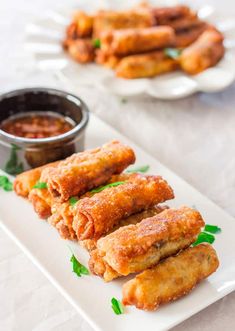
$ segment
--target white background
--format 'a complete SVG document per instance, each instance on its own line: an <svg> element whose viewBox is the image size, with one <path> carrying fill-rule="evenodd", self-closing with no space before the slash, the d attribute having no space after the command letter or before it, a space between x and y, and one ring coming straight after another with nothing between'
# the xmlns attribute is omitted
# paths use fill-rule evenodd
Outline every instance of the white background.
<svg viewBox="0 0 235 331"><path fill-rule="evenodd" d="M87 103L92 111L130 138L166 165L235 217L235 84L223 92L211 95L205 94L199 94L179 101L165 102L149 98L129 98L124 105L120 98L89 88L78 86L76 91ZM72 330L91 331L91 329L49 282L2 231L0 231L0 331L25 331ZM24 30L25 25L43 14L46 10L77 3L69 0L0 0L0 92L7 91L14 88L29 86L50 86L69 90L56 80L55 76L50 72L39 73L32 65L32 58L23 50ZM228 331L235 329L235 294L233 293L176 327L174 331L186 330L195 331L199 330ZM224 16L235 17L235 4L234 0L212 1L207 0L206 4L213 4ZM206 5L204 0L193 1L194 6ZM19 221L24 216L19 214Z"/></svg>

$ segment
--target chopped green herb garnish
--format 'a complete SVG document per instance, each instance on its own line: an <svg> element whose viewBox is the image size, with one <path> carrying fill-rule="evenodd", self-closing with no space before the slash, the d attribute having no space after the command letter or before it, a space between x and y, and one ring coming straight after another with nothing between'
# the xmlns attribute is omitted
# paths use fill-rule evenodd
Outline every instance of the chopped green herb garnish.
<svg viewBox="0 0 235 331"><path fill-rule="evenodd" d="M123 98L121 99L121 103L124 103L122 104L127 103L127 99Z"/></svg>
<svg viewBox="0 0 235 331"><path fill-rule="evenodd" d="M69 200L70 205L73 206L80 200L76 197L71 197Z"/></svg>
<svg viewBox="0 0 235 331"><path fill-rule="evenodd" d="M46 189L47 187L47 183L45 182L38 182L32 187L35 188L42 189Z"/></svg>
<svg viewBox="0 0 235 331"><path fill-rule="evenodd" d="M12 175L16 175L24 171L23 163L22 162L18 162L18 159L17 150L20 150L21 148L14 144L12 144L11 152L10 155L9 159L6 164L5 167L5 171L10 174Z"/></svg>
<svg viewBox="0 0 235 331"><path fill-rule="evenodd" d="M6 191L11 191L13 190L13 186L12 181L11 183L7 176L0 176L0 187L4 188L2 189Z"/></svg>
<svg viewBox="0 0 235 331"><path fill-rule="evenodd" d="M115 314L119 315L124 313L124 308L121 302L115 298L113 297L111 300L111 302L112 306L111 306Z"/></svg>
<svg viewBox="0 0 235 331"><path fill-rule="evenodd" d="M94 39L92 42L93 46L96 48L100 48L101 47L101 43L100 39Z"/></svg>
<svg viewBox="0 0 235 331"><path fill-rule="evenodd" d="M107 188L114 187L121 185L125 183L125 181L118 181L120 182L116 182L108 184L104 186L102 186L92 190L91 193L97 193L102 191Z"/></svg>
<svg viewBox="0 0 235 331"><path fill-rule="evenodd" d="M221 228L215 225L212 225L206 224L204 230L205 231L210 233L217 234L221 232L222 231Z"/></svg>
<svg viewBox="0 0 235 331"><path fill-rule="evenodd" d="M78 261L74 254L73 254L70 260L72 264L72 269L74 273L76 273L77 276L80 277L83 275L88 275L89 273L88 269Z"/></svg>
<svg viewBox="0 0 235 331"><path fill-rule="evenodd" d="M201 232L198 236L196 241L191 245L196 246L201 243L206 242L207 242L211 244L215 241L215 237L211 234L205 232Z"/></svg>
<svg viewBox="0 0 235 331"><path fill-rule="evenodd" d="M173 59L176 59L181 55L182 51L181 49L173 48L165 48L164 50L164 54Z"/></svg>
<svg viewBox="0 0 235 331"><path fill-rule="evenodd" d="M134 173L139 172L144 173L148 171L150 167L149 165L143 165L145 166L136 167L138 168L127 169L126 172L130 173Z"/></svg>

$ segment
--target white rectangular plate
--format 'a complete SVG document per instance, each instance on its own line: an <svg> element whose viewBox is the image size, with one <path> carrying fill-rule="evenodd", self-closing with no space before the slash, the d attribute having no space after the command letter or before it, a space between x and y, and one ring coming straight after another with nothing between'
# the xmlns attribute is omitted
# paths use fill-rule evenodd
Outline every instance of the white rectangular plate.
<svg viewBox="0 0 235 331"><path fill-rule="evenodd" d="M94 276L86 276L79 278L71 271L70 259L71 253L68 246L72 248L78 258L82 263L87 264L88 258L88 253L77 244L62 240L54 228L43 221L39 220L28 201L18 197L12 192L5 192L0 189L0 223L3 228L23 250L76 309L96 330L103 331L143 331L143 325L146 330L167 330L221 298L235 289L235 242L234 238L235 230L235 221L222 210L197 191L123 136L97 118L92 115L87 131L86 148L93 148L113 139L117 139L133 147L137 155L137 165L150 164L150 173L162 175L174 188L176 199L169 204L173 206L179 206L183 204L196 207L202 214L205 219L206 223L218 225L222 228L222 233L216 236L215 246L220 260L220 266L217 272L198 286L187 296L173 303L166 305L155 312L144 312L131 307L126 308L126 314L117 316L112 312L110 301L112 297L121 298L121 288L124 280L120 279L106 284L99 278Z"/></svg>

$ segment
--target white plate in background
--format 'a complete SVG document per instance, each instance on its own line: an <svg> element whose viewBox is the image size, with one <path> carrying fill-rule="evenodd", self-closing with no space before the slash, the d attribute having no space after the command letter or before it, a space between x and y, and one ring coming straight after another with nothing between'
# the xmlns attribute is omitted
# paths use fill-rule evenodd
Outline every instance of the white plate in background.
<svg viewBox="0 0 235 331"><path fill-rule="evenodd" d="M235 43L235 25L234 18L221 18L214 8L210 6L205 6L199 9L199 16L217 25L225 34L226 55L216 66L194 76L190 76L180 71L166 74L149 79L138 79L128 80L115 77L115 73L110 69L94 64L81 65L77 63L68 56L64 51L61 45L64 35L66 26L69 24L73 12L75 8L69 8L57 10L50 10L41 18L26 27L25 44L25 48L33 54L35 58L36 64L41 70L50 70L63 80L69 82L75 89L80 85L94 86L124 97L145 94L161 99L178 99L193 94L198 91L211 92L216 92L222 90L230 85L235 79L235 54L233 50ZM88 0L77 2L76 9L81 9L90 12L94 12L99 8L113 8L112 3L105 1L97 1ZM169 5L177 3L177 1L166 0L163 5ZM125 1L119 1L118 8L125 8ZM157 0L151 2L156 5L160 5L163 3ZM136 0L130 1L133 5L141 1Z"/></svg>

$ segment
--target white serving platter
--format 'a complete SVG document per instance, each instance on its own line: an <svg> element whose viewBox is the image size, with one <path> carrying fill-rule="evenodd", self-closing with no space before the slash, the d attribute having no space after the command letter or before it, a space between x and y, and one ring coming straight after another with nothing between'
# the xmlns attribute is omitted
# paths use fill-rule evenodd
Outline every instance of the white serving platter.
<svg viewBox="0 0 235 331"><path fill-rule="evenodd" d="M169 206L179 206L183 204L196 207L202 214L207 224L219 225L222 229L222 233L217 236L214 244L220 260L220 266L217 272L199 285L187 296L173 303L166 305L155 312L144 312L132 307L127 307L125 314L116 316L112 311L110 301L112 297L121 298L121 287L126 279L119 279L107 284L97 277L91 275L78 278L71 270L70 258L71 254L69 247L72 249L81 263L87 265L88 253L82 248L78 244L63 240L59 236L56 230L44 221L38 218L29 202L17 196L12 192L5 192L0 189L0 225L47 277L61 293L90 324L96 331L129 331L156 330L160 331L167 330L231 292L235 289L235 242L234 238L235 228L235 223L234 219L159 162L109 126L92 114L87 131L86 148L93 148L113 139L117 139L133 147L137 156L137 165L150 164L150 173L163 175L174 189L176 198Z"/></svg>
<svg viewBox="0 0 235 331"><path fill-rule="evenodd" d="M214 24L224 33L225 37L226 54L222 60L214 67L194 76L190 76L180 71L162 75L151 79L136 79L130 80L117 78L112 70L93 64L82 65L77 63L68 56L64 51L61 45L65 32L66 27L71 20L72 14L76 8L89 12L94 12L98 9L103 8L122 8L130 7L140 2L139 0L132 0L127 2L122 0L116 1L107 1L77 0L75 6L60 9L50 10L42 15L33 22L26 26L24 48L34 55L35 64L40 70L51 71L61 80L72 85L76 89L79 85L92 86L124 97L142 94L149 95L155 98L169 100L182 98L200 91L209 93L221 91L230 85L235 79L235 56L234 52L235 40L235 23L233 18L223 17L211 6L205 6L198 9L200 18L204 19ZM178 1L167 0L163 1L158 0L150 1L155 5L176 5Z"/></svg>

